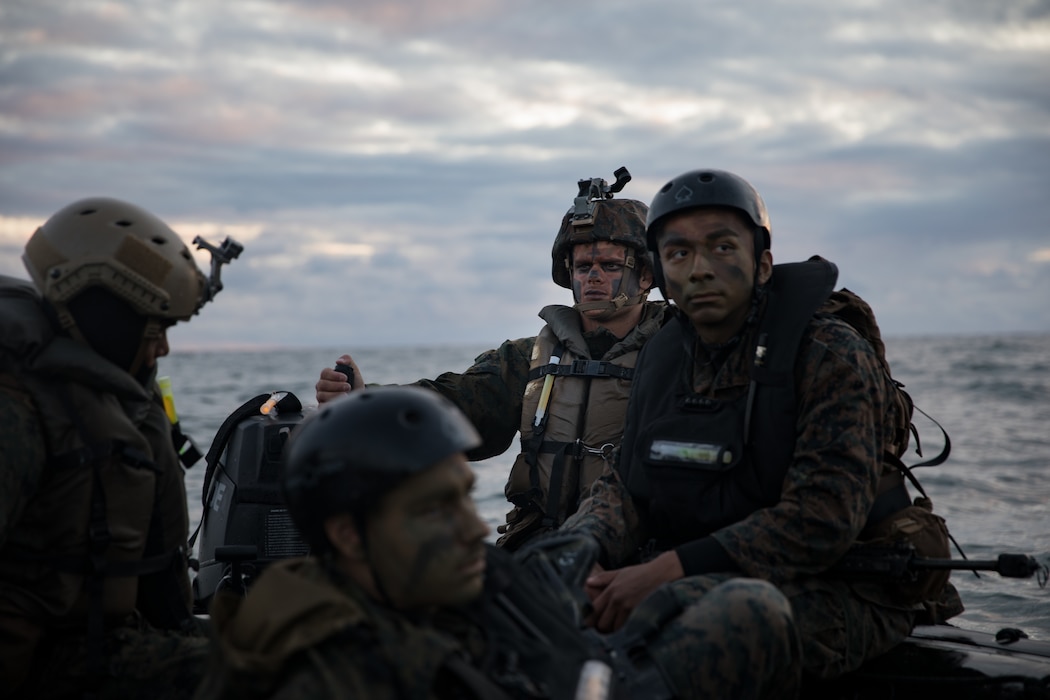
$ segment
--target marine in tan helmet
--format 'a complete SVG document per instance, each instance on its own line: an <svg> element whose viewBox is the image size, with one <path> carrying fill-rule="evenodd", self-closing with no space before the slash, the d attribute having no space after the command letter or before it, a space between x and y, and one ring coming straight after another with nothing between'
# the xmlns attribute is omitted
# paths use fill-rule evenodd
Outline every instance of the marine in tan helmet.
<svg viewBox="0 0 1050 700"><path fill-rule="evenodd" d="M33 283L0 276L0 633L0 686L16 697L32 692L35 697L80 696L91 691L102 697L189 697L203 670L207 645L192 614L185 542L188 519L182 468L155 381L157 359L168 353L166 330L176 322L189 320L220 289L219 266L240 254L240 245L228 239L220 248L197 240L213 253L213 272L206 278L179 236L152 213L116 199L94 198L77 201L56 212L28 239L23 258Z"/></svg>
<svg viewBox="0 0 1050 700"><path fill-rule="evenodd" d="M573 291L573 305L550 305L538 313L546 324L536 336L509 341L480 355L464 373L449 373L415 382L449 397L476 424L483 443L468 453L471 459L483 459L503 453L520 432L521 447L504 490L513 507L500 529L499 545L513 550L537 535L555 528L573 512L619 444L635 360L641 347L663 324L667 304L646 300L653 283L651 257L646 247L645 220L648 207L640 201L614 198L631 177L626 168L620 168L612 185L600 178L580 179L572 205L563 217L552 248L552 277L555 283ZM330 368L322 370L316 386L317 401L324 404L366 384L352 356L346 353L336 362L354 368L352 385L345 375Z"/></svg>

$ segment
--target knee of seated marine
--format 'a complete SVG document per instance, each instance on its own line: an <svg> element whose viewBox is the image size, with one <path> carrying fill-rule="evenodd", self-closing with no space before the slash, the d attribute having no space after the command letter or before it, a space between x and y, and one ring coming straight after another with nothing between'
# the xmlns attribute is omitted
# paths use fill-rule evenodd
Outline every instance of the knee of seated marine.
<svg viewBox="0 0 1050 700"><path fill-rule="evenodd" d="M731 626L742 633L756 638L761 637L763 644L774 643L784 652L797 657L799 647L798 634L790 602L778 588L769 582L757 579L737 578L721 584L710 592L707 602L718 606L729 619ZM763 635L754 635L755 630L761 630Z"/></svg>

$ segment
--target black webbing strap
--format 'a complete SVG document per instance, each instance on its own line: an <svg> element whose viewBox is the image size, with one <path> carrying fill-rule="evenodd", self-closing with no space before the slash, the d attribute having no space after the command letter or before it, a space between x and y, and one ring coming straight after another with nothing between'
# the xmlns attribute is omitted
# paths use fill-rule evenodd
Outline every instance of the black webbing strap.
<svg viewBox="0 0 1050 700"><path fill-rule="evenodd" d="M864 528L862 532L882 521L893 513L913 505L904 484L903 472L898 471L882 476L880 483L880 491L877 495L869 512Z"/></svg>
<svg viewBox="0 0 1050 700"><path fill-rule="evenodd" d="M264 393L256 396L242 404L227 417L218 430L205 458L206 466L202 489L202 505L207 507L210 488L215 470L236 426L245 419L253 415L260 415L260 409L271 397L273 393ZM302 404L293 393L289 392L273 407L280 413L294 413L302 410Z"/></svg>
<svg viewBox="0 0 1050 700"><path fill-rule="evenodd" d="M528 378L530 381L544 377L548 375L562 376L602 378L615 378L629 380L633 379L634 367L623 367L607 361L587 360L575 360L568 364L561 364L555 365L551 364L541 365L530 370Z"/></svg>
<svg viewBox="0 0 1050 700"><path fill-rule="evenodd" d="M951 443L948 434L940 423L934 419L921 409L912 404L913 409L919 412L931 421L941 430L944 441L944 445L941 451L937 456L910 466L909 469L930 466L937 466L945 462L950 454L951 448ZM922 453L921 446L917 429L913 422L910 426L911 432L916 442L916 453L922 458Z"/></svg>
<svg viewBox="0 0 1050 700"><path fill-rule="evenodd" d="M132 561L107 561L103 570L97 567L89 556L80 557L39 554L10 549L4 553L10 560L43 564L59 572L82 576L99 575L108 578L135 577L146 574L156 573L172 568L174 562L185 561L185 550L181 547L156 556L145 557Z"/></svg>
<svg viewBox="0 0 1050 700"><path fill-rule="evenodd" d="M53 456L48 459L48 467L57 470L66 470L87 467L100 460L110 456L118 456L123 463L135 468L144 468L153 471L157 471L157 465L144 452L121 441L94 441L88 446L77 448L58 455Z"/></svg>

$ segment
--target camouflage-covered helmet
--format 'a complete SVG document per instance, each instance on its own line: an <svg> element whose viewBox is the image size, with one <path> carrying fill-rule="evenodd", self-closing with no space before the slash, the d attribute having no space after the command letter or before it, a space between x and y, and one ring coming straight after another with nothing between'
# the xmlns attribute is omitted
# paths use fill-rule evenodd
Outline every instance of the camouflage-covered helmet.
<svg viewBox="0 0 1050 700"><path fill-rule="evenodd" d="M25 246L23 261L41 294L55 309L64 328L75 329L76 324L67 304L90 287L100 287L122 300L143 317L173 322L187 320L199 309L207 293L207 281L184 242L164 222L144 209L123 201L107 198L90 198L77 201L59 210L37 229Z"/></svg>
<svg viewBox="0 0 1050 700"><path fill-rule="evenodd" d="M571 289L571 255L573 247L578 244L600 241L607 241L624 245L633 253L633 262L629 260L628 267L646 268L651 267L646 244L645 225L648 208L643 202L627 199L605 199L591 202L593 206L589 216L580 216L577 207L570 208L563 219L552 249L552 277L554 282L560 286Z"/></svg>
<svg viewBox="0 0 1050 700"><path fill-rule="evenodd" d="M682 174L667 182L656 194L648 210L647 223L647 245L650 250L656 251L656 237L660 231L660 225L669 215L693 208L721 206L739 210L751 221L756 228L765 232L762 249L770 246L771 225L764 201L752 185L745 179L731 172L714 169L699 169ZM760 248L756 246L756 258Z"/></svg>
<svg viewBox="0 0 1050 700"><path fill-rule="evenodd" d="M363 527L365 517L387 493L408 477L426 470L457 452L465 452L480 445L481 440L473 425L451 401L436 392L413 386L381 386L354 391L345 397L324 405L319 411L307 417L294 431L284 451L284 493L292 519L312 547L323 549L328 546L323 527L325 519L333 515L347 512Z"/></svg>

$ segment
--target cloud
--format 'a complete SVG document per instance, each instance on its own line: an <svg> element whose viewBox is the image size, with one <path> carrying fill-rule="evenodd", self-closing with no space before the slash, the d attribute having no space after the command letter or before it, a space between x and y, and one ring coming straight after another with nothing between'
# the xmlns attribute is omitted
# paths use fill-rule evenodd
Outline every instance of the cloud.
<svg viewBox="0 0 1050 700"><path fill-rule="evenodd" d="M839 264L843 281L872 299L887 333L1050 330L1034 284L1045 260L1050 166L1050 9L1036 1L765 0L747 5L679 0L658 3L465 0L461 2L196 0L174 4L40 1L0 7L0 273L22 275L20 245L48 215L73 199L96 194L125 198L158 213L185 237L238 238L246 251L223 275L227 286L218 302L183 330L188 342L205 345L269 339L287 343L492 341L535 333L541 305L569 300L550 280L550 245L579 178L604 177L626 164L635 177L621 195L648 201L669 177L700 166L732 169L753 181L770 205L778 262L820 253Z"/></svg>

